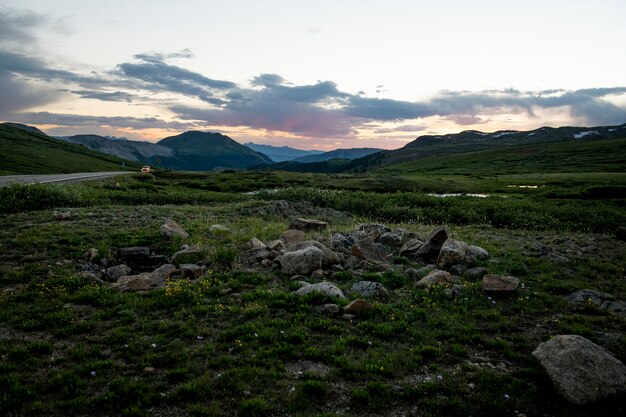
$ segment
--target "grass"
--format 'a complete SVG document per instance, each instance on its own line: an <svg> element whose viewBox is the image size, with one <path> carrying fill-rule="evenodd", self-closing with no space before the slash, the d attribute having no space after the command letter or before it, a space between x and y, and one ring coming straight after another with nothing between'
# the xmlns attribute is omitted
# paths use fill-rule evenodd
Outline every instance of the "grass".
<svg viewBox="0 0 626 417"><path fill-rule="evenodd" d="M77 145L36 133L9 126L0 125L0 175L29 174L45 174L83 172L114 171L122 170L122 161L127 169L138 170L140 166L133 162L124 160L114 156L90 150L83 146Z"/></svg>
<svg viewBox="0 0 626 417"><path fill-rule="evenodd" d="M560 398L530 352L540 343L557 334L574 332L599 343L602 331L622 338L613 351L626 362L626 321L616 315L573 313L563 297L579 288L593 288L626 300L626 246L607 233L626 221L624 198L607 199L585 190L623 181L619 174L596 175L595 179L562 174L542 178L560 184L532 195L527 190L507 190L509 197L443 199L408 190L366 190L367 177L253 173L182 174L165 172L150 176L130 176L71 186L15 186L0 190L0 415L184 415L201 416L346 415L501 416L528 415L568 416L617 415L626 405L621 397L586 407L574 407ZM425 235L438 223L449 224L453 237L487 248L493 257L482 263L493 273L516 274L524 284L513 297L493 299L484 294L477 283L470 283L462 297L450 299L443 289L422 290L400 270L363 277L382 282L392 294L387 302L377 302L369 314L349 320L316 312L315 305L327 301L319 297L298 298L291 294L297 286L282 274L232 270L242 244L253 236L266 241L278 238L292 218L255 214L253 209L278 198L351 212L355 217L329 216L330 230L319 235L326 239L332 232L352 230L361 222L380 221ZM79 272L84 252L95 246L102 258L118 247L159 244L161 253L172 255L182 241L163 241L158 229L166 218L174 218L191 234L186 242L206 248L209 271L196 282L170 281L165 288L144 293L123 293L92 283ZM505 184L504 179L461 177L466 191ZM347 293L358 277L345 272L335 283ZM212 224L224 224L230 231L214 234L206 233ZM54 220L54 211L69 211L70 220ZM394 177L381 176L377 184L395 184ZM548 254L562 257L540 255L536 247L547 247Z"/></svg>

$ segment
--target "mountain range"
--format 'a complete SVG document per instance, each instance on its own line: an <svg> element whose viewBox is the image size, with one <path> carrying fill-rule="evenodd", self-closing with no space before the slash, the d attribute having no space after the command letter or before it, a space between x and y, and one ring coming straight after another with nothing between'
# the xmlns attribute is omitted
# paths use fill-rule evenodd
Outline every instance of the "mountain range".
<svg viewBox="0 0 626 417"><path fill-rule="evenodd" d="M265 154L275 162L280 162L287 161L306 156L322 154L325 151L313 150L306 150L298 149L287 146L275 146L263 144L258 144L249 142L244 144L246 146L258 152Z"/></svg>
<svg viewBox="0 0 626 417"><path fill-rule="evenodd" d="M333 159L355 159L359 158L382 151L382 149L372 148L352 148L348 149L338 149L315 155L309 155L293 159L294 162L307 163L324 162Z"/></svg>

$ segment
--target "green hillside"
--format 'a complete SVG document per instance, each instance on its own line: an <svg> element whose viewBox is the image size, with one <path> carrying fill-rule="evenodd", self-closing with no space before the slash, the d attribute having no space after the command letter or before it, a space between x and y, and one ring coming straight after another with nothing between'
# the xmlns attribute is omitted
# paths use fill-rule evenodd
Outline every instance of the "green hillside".
<svg viewBox="0 0 626 417"><path fill-rule="evenodd" d="M127 169L138 169L139 167L136 163L125 161L117 157L93 151L85 147L49 137L46 135L3 124L0 128L0 175L31 174L45 174L83 172L114 171L120 170L122 161L124 161Z"/></svg>

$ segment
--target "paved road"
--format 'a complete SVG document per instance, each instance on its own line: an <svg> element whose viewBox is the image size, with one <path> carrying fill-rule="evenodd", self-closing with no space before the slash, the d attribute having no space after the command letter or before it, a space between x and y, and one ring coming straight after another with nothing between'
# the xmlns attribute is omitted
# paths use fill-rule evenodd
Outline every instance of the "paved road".
<svg viewBox="0 0 626 417"><path fill-rule="evenodd" d="M100 179L113 176L136 173L135 171L120 171L118 172L102 172L82 173L62 174L40 175L24 175L0 176L0 186L6 186L12 183L30 184L35 183L66 183L75 182L92 179Z"/></svg>

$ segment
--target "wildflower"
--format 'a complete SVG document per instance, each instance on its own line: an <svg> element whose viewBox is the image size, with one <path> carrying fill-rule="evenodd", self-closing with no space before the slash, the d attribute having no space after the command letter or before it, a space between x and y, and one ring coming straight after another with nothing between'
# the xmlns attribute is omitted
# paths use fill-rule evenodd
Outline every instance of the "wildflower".
<svg viewBox="0 0 626 417"><path fill-rule="evenodd" d="M96 372L95 371L91 371L90 374L93 378L94 377L96 376Z"/></svg>
<svg viewBox="0 0 626 417"><path fill-rule="evenodd" d="M151 346L152 348L156 348L157 345L154 343L152 343Z"/></svg>
<svg viewBox="0 0 626 417"><path fill-rule="evenodd" d="M443 378L442 375L438 375L437 378L440 382Z"/></svg>

